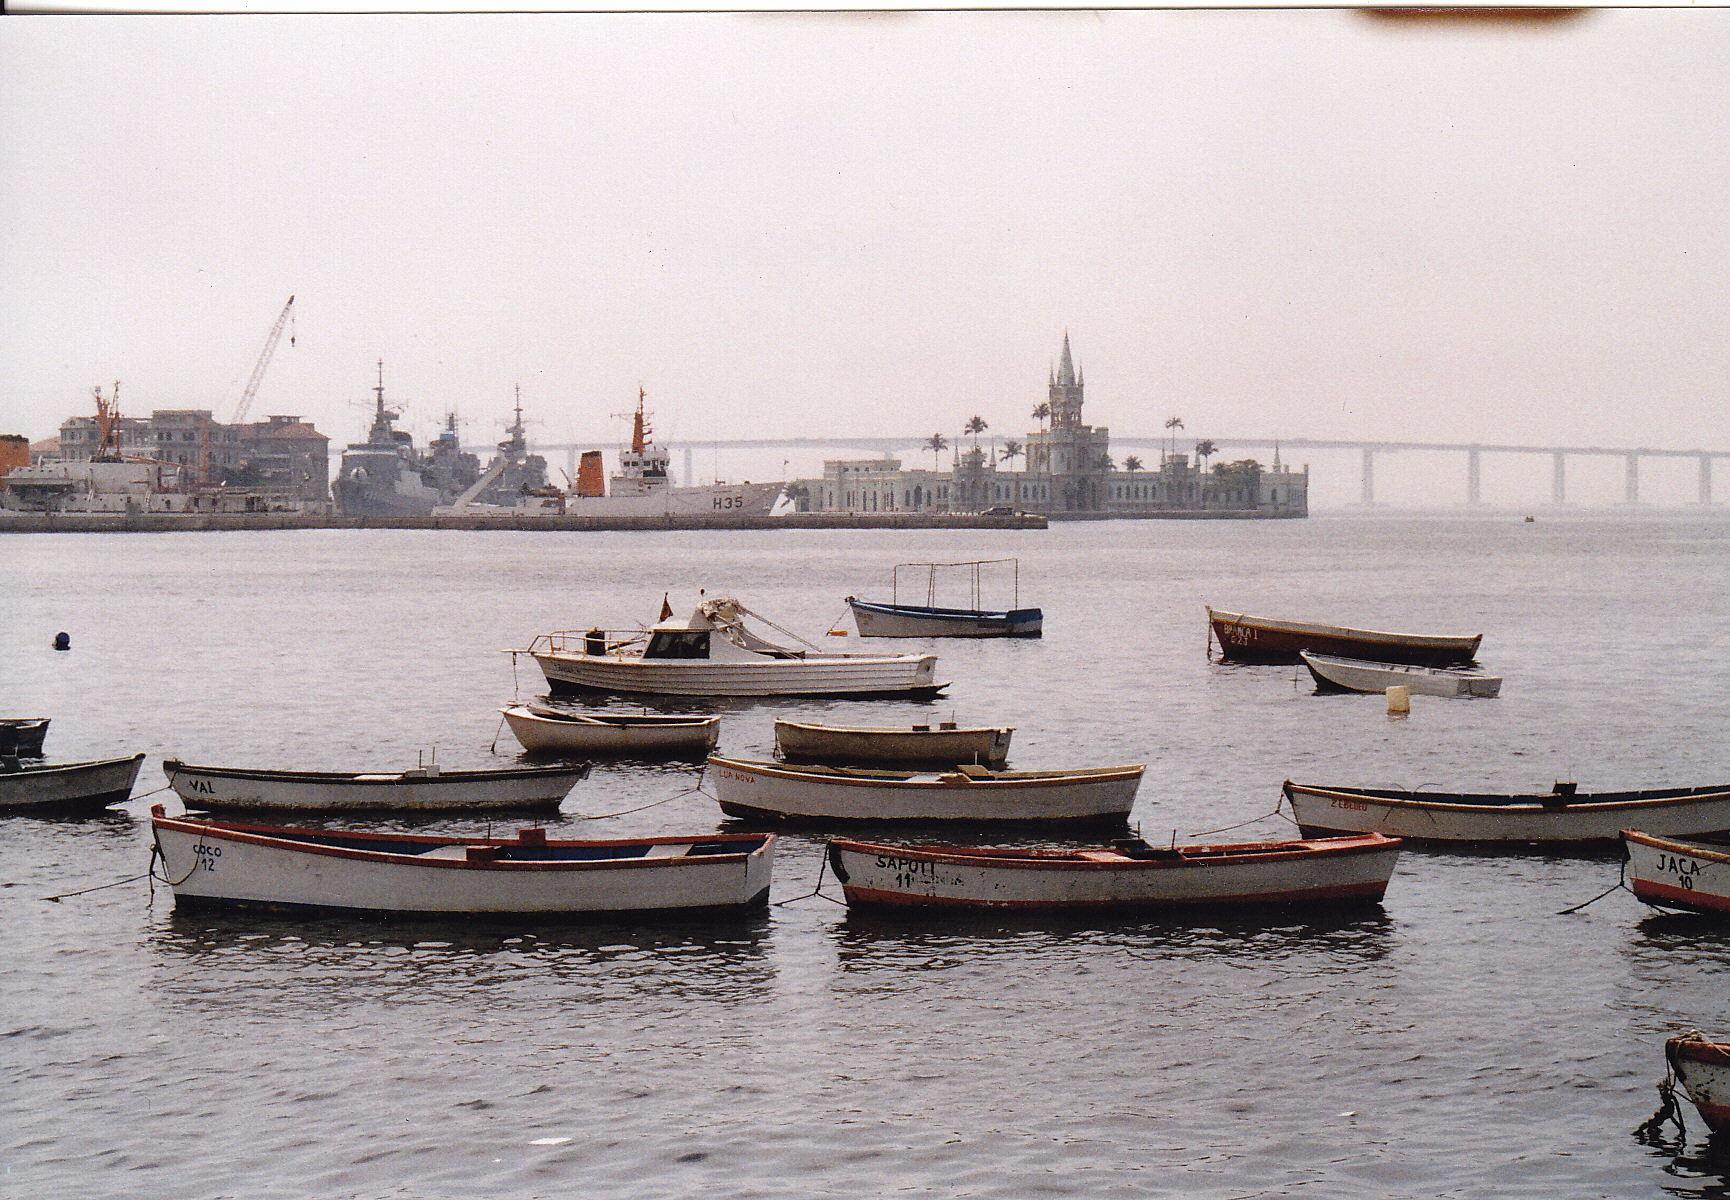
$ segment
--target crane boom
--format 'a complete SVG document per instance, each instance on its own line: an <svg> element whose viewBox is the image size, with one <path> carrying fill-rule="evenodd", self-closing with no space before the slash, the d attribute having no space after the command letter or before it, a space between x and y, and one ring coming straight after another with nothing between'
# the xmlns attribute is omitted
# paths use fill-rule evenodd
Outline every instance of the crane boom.
<svg viewBox="0 0 1730 1200"><path fill-rule="evenodd" d="M267 367L279 342L285 327L291 318L295 297L291 295L278 316L268 336L229 424L238 424L242 422L256 395Z"/></svg>

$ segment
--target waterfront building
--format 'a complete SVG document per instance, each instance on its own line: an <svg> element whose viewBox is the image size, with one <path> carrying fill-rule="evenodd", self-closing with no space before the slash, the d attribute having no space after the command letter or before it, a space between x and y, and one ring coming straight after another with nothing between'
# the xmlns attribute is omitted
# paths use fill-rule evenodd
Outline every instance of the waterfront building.
<svg viewBox="0 0 1730 1200"><path fill-rule="evenodd" d="M1206 466L1210 444L1198 441L1196 455L1168 448L1150 470L1132 455L1119 464L1111 457L1109 429L1084 422L1085 383L1065 334L1058 362L1049 370L1046 399L1037 411L1042 426L1026 435L1018 453L1025 465L1014 470L1013 459L978 441L955 445L948 469L905 469L896 458L827 460L822 478L797 481L790 490L800 510L867 512L977 512L999 506L1047 514L1158 515L1167 513L1212 511L1261 516L1307 516L1308 469L1288 470L1276 450L1271 468L1249 459Z"/></svg>
<svg viewBox="0 0 1730 1200"><path fill-rule="evenodd" d="M222 424L206 409L158 409L148 417L122 417L116 422L121 454L179 468L183 483L195 487L235 486L317 501L329 499L328 438L295 415L273 415L261 422ZM97 451L101 438L97 417L75 416L62 423L57 448L43 452L42 461L87 462Z"/></svg>

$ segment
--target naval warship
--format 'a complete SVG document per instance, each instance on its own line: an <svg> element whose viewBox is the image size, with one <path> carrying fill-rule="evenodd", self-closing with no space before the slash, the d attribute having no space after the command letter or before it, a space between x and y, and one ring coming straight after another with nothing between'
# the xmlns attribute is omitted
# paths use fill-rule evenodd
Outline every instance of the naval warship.
<svg viewBox="0 0 1730 1200"><path fill-rule="evenodd" d="M446 426L426 453L415 448L411 434L394 428L402 413L386 405L381 359L375 392L375 412L366 442L348 445L342 456L339 474L332 487L337 508L344 516L424 516L463 493L479 476L478 458L459 449L454 412L447 417Z"/></svg>

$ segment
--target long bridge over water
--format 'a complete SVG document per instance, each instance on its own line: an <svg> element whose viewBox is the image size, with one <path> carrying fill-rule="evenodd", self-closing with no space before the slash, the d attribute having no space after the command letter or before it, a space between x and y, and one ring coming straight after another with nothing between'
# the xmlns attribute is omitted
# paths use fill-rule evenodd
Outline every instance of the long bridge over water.
<svg viewBox="0 0 1730 1200"><path fill-rule="evenodd" d="M1570 458L1610 458L1624 461L1624 501L1637 504L1640 499L1640 464L1643 459L1686 459L1697 463L1699 504L1713 504L1713 460L1730 458L1730 450L1605 447L1477 443L1215 436L1209 439L1221 450L1357 451L1361 453L1361 501L1367 505L1375 503L1376 456L1403 452L1456 453L1465 456L1467 504L1482 503L1481 466L1485 455L1515 455L1550 459L1552 501L1559 505L1567 502L1567 463ZM812 450L891 455L927 451L928 435L898 437L799 437L672 440L662 444L681 453L684 482L693 482L695 452L725 450ZM534 443L533 450L543 454L566 453L569 474L575 475L578 452L615 443L613 437L585 442ZM1158 452L1170 443L1166 436L1127 437L1113 434L1112 448Z"/></svg>

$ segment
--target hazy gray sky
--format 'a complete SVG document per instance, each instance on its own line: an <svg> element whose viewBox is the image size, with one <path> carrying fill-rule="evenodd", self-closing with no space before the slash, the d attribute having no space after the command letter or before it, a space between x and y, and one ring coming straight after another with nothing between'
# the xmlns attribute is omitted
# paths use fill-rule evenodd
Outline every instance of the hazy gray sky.
<svg viewBox="0 0 1730 1200"><path fill-rule="evenodd" d="M1088 378L1088 418L1121 434L1154 432L1175 411L1191 432L1724 446L1729 356L1730 12L1606 10L1539 28L1398 22L1337 11L758 16L9 19L0 32L0 430L45 437L100 384L123 379L125 408L208 406L226 419L282 301L297 293L298 345L280 348L253 413L303 412L340 443L362 435L375 358L424 433L445 405L462 409L470 441L495 439L517 381L542 438L613 435L641 380L668 436L951 431L977 411L1000 433L1024 432L1065 328Z"/></svg>

